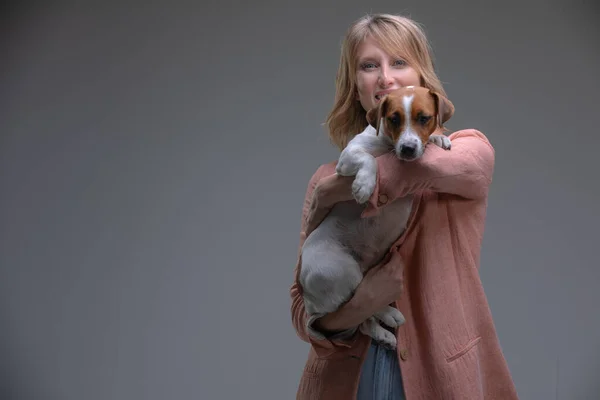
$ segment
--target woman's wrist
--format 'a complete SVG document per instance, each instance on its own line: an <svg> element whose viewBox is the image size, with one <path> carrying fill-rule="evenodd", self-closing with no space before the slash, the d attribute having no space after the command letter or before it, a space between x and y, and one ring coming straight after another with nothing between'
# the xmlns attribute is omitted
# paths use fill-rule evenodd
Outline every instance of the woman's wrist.
<svg viewBox="0 0 600 400"><path fill-rule="evenodd" d="M352 176L348 177L337 175L336 185L337 184L335 192L336 196L335 197L335 202L354 200L354 196L352 192L352 185L355 178Z"/></svg>
<svg viewBox="0 0 600 400"><path fill-rule="evenodd" d="M342 201L353 200L352 187L353 177L347 177L335 174L322 178L315 189L315 193L317 202L317 206L324 209L328 209L337 203Z"/></svg>
<svg viewBox="0 0 600 400"><path fill-rule="evenodd" d="M355 328L367 319L372 313L372 312L366 309L363 302L354 295L350 300L342 305L339 309L320 318L315 321L314 325L317 330L333 333L350 329Z"/></svg>

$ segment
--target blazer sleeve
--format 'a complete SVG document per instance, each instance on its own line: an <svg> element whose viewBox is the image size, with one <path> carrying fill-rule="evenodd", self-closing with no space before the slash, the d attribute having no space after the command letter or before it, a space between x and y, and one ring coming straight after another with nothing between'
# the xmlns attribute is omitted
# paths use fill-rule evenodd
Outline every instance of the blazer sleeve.
<svg viewBox="0 0 600 400"><path fill-rule="evenodd" d="M486 197L492 180L495 160L495 150L485 135L476 129L469 129L456 132L448 136L452 144L451 150L446 150L434 145L428 145L423 156L419 159L411 162L407 162L400 160L392 153L385 154L377 158L377 181L375 189L368 202L362 216L366 217L378 214L380 208L398 198L424 190L452 194L468 199L480 199Z"/></svg>
<svg viewBox="0 0 600 400"><path fill-rule="evenodd" d="M352 329L330 335L318 331L313 327L308 325L312 323L306 312L302 292L302 288L299 282L299 276L301 261L301 255L300 251L306 238L306 220L311 201L312 194L316 185L321 178L327 175L324 164L315 173L310 180L305 195L302 212L300 239L297 262L294 271L294 280L290 288L292 324L297 334L302 340L311 344L319 356L324 356L332 353L336 351L340 348L351 348L358 336L358 329Z"/></svg>

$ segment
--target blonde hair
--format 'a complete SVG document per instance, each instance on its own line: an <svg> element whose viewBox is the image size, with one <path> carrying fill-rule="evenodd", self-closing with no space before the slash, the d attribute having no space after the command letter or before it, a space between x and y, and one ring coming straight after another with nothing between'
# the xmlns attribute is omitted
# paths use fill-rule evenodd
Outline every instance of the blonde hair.
<svg viewBox="0 0 600 400"><path fill-rule="evenodd" d="M446 96L443 86L435 71L431 47L421 26L415 21L407 17L388 14L365 15L353 23L348 30L342 43L340 63L336 77L336 90L333 108L328 115L326 122L329 132L329 139L342 151L352 137L364 130L367 125L366 112L355 97L356 89L357 52L361 43L369 36L373 37L389 55L401 57L420 75L421 85L435 91L441 95Z"/></svg>

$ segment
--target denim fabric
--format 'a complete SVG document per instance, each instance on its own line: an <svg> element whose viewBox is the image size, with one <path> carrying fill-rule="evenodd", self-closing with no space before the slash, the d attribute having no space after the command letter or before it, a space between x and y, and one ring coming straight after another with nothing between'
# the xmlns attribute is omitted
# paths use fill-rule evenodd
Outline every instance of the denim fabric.
<svg viewBox="0 0 600 400"><path fill-rule="evenodd" d="M357 400L405 400L404 392L398 359L396 351L387 349L372 341L362 368L357 396Z"/></svg>

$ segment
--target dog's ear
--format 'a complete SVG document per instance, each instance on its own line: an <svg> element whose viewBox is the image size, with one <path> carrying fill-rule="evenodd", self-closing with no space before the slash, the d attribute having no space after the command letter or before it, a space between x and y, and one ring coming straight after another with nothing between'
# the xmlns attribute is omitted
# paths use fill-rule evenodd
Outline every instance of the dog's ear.
<svg viewBox="0 0 600 400"><path fill-rule="evenodd" d="M373 127L377 129L377 127L379 116L379 107L374 107L369 110L366 115L367 122Z"/></svg>
<svg viewBox="0 0 600 400"><path fill-rule="evenodd" d="M369 124L376 129L377 135L379 134L381 118L385 115L388 103L386 97L381 101L379 105L373 108L368 111L366 117Z"/></svg>
<svg viewBox="0 0 600 400"><path fill-rule="evenodd" d="M453 115L455 110L453 105L451 101L444 96L434 91L429 91L433 97L435 101L437 114L437 122L439 127L443 127L443 124L449 120Z"/></svg>

